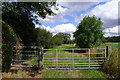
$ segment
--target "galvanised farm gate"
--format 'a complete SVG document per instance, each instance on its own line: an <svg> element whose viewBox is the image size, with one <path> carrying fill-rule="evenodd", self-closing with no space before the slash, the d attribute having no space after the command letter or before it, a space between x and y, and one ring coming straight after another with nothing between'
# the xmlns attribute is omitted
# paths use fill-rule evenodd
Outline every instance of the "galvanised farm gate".
<svg viewBox="0 0 120 80"><path fill-rule="evenodd" d="M36 46L14 46L13 49L12 59L12 63L11 66L14 67L34 67L32 66L37 67L41 67L42 65L42 54L43 56L42 49L40 47Z"/></svg>
<svg viewBox="0 0 120 80"><path fill-rule="evenodd" d="M35 67L33 66L40 67L45 67L51 69L97 69L101 68L106 60L106 58L108 55L108 47L104 48L88 48L72 49L42 49L36 46L15 46L13 50L13 53L12 62L11 66L18 67Z"/></svg>

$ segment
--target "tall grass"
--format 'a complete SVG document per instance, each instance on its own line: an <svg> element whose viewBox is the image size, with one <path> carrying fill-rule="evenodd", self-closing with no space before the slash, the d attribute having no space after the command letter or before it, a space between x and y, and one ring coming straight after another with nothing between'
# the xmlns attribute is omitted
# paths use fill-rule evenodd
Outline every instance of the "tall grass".
<svg viewBox="0 0 120 80"><path fill-rule="evenodd" d="M111 77L109 78L120 78L120 65L119 61L120 61L118 56L120 55L119 48L120 50L120 45L119 47L120 44L116 44L115 46L115 44L111 44L109 48L109 55L107 60L104 65L102 70L107 74Z"/></svg>

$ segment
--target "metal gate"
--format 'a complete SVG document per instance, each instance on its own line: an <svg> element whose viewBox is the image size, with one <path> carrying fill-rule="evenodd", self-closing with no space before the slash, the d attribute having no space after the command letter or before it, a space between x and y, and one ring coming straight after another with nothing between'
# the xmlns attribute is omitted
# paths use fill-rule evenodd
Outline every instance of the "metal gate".
<svg viewBox="0 0 120 80"><path fill-rule="evenodd" d="M13 48L12 61L11 66L14 67L41 67L42 63L42 49L40 47L36 46L14 46Z"/></svg>
<svg viewBox="0 0 120 80"><path fill-rule="evenodd" d="M107 58L108 54L108 47L104 48L88 48L72 49L41 49L40 47L36 46L15 46L14 45L12 58L12 62L11 66L16 67L46 67L50 69L98 69L102 67Z"/></svg>
<svg viewBox="0 0 120 80"><path fill-rule="evenodd" d="M43 49L44 55L43 59L44 67L46 67L50 69L97 69L101 68L104 63L106 60L106 50L108 49L104 48L83 48L79 49Z"/></svg>

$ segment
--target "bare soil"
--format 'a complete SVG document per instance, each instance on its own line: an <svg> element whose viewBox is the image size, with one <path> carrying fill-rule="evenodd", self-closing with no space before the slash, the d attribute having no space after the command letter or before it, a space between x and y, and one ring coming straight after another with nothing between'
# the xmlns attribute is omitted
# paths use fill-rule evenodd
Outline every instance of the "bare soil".
<svg viewBox="0 0 120 80"><path fill-rule="evenodd" d="M42 76L41 72L37 69L33 68L19 67L11 67L10 71L8 72L3 72L2 74L2 78L42 78Z"/></svg>

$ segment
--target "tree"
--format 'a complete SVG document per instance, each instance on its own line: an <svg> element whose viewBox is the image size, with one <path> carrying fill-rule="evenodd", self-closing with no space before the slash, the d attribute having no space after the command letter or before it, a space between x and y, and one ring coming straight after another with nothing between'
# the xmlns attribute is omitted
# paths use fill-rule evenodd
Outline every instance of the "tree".
<svg viewBox="0 0 120 80"><path fill-rule="evenodd" d="M66 44L70 43L70 36L71 38L70 34L66 33L59 33L57 34L53 37L55 45L56 44L57 45Z"/></svg>
<svg viewBox="0 0 120 80"><path fill-rule="evenodd" d="M59 45L63 44L63 35L60 34L62 33L60 33L56 34L54 37L53 35L54 45Z"/></svg>
<svg viewBox="0 0 120 80"><path fill-rule="evenodd" d="M2 37L2 71L8 71L10 67L11 62L12 58L11 60L12 56L11 57L12 54L12 48L14 45L17 46L22 45L20 42L21 40L16 34L13 30L11 26L10 26L4 22L2 22L2 35L5 35L3 36Z"/></svg>
<svg viewBox="0 0 120 80"><path fill-rule="evenodd" d="M40 23L38 19L38 17L45 18L47 14L48 15L54 15L54 14L51 9L52 6L55 5L55 2L29 2L25 3L27 2L3 2L2 5L2 17L3 21L9 24L13 29L17 35L19 35L22 40L23 44L28 46L29 45L35 45L36 43L35 38L36 38L35 36L37 35L35 31L35 27L34 23ZM32 14L37 14L35 15L34 15ZM38 15L39 16L35 16L37 15Z"/></svg>
<svg viewBox="0 0 120 80"><path fill-rule="evenodd" d="M55 2L37 2L39 3L33 2L26 2L28 3L24 2L3 2L2 5L2 20L6 23L1 25L3 26L2 36L3 38L2 40L3 44L2 42L3 47L2 45L2 52L3 50L2 55L3 55L2 58L3 59L2 62L4 69L4 71L8 70L10 68L12 52L10 51L12 51L12 47L16 45L15 41L19 41L19 40L14 37L18 36L17 37L19 36L21 40L20 41L21 43L22 41L23 45L27 46L36 45L37 41L37 35L34 23L41 23L38 21L38 17L45 18L47 14L48 15L54 15L54 14L51 9L52 6L55 5ZM10 26L5 25L7 23ZM32 15L35 14L39 16ZM16 36L13 35L15 34ZM0 13L1 15L1 11Z"/></svg>
<svg viewBox="0 0 120 80"><path fill-rule="evenodd" d="M74 34L76 45L82 48L88 48L99 45L100 43L101 45L101 43L104 39L103 35L105 34L101 31L103 30L102 24L103 24L101 20L100 19L99 17L98 19L94 16L91 17L87 16L89 17L84 17L83 19L79 24L76 31L75 30Z"/></svg>
<svg viewBox="0 0 120 80"><path fill-rule="evenodd" d="M37 36L37 41L36 45L44 48L49 48L53 46L52 35L53 34L49 32L44 29L37 28L36 30Z"/></svg>
<svg viewBox="0 0 120 80"><path fill-rule="evenodd" d="M63 35L64 40L63 38L63 44L69 44L70 43L70 39L71 35L67 33L62 33Z"/></svg>

